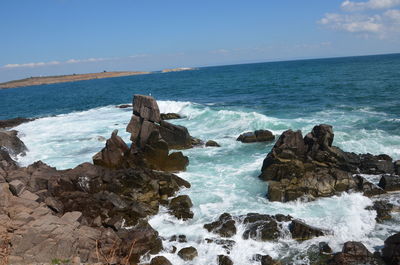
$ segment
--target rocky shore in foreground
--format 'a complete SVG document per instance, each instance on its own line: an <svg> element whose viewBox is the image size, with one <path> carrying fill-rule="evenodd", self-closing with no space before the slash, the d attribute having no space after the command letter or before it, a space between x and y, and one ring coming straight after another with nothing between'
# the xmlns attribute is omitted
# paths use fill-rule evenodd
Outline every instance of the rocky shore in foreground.
<svg viewBox="0 0 400 265"><path fill-rule="evenodd" d="M127 144L118 135L118 131L114 131L103 149L93 156L93 163L83 163L72 169L58 170L40 161L26 167L21 167L11 158L26 151L24 143L18 139L16 131L4 131L0 133L0 264L138 264L141 258L153 265L172 264L165 257L156 255L162 251L172 252L188 264L200 254L194 247L168 250L163 248L162 239L148 222L148 218L158 213L160 206L165 206L170 214L184 221L193 218L191 199L186 195L175 195L181 188L190 188L190 183L173 173L186 170L189 160L180 150L204 145L202 141L191 136L186 128L165 121L177 115L161 115L156 101L150 96L134 95L132 107L132 116L126 130L131 134L131 143ZM386 155L357 154L345 152L332 145L334 135L331 125L316 125L304 138L300 131L287 130L280 136L264 162L260 178L268 182L268 198L272 201L286 202L303 198L307 200L331 196L344 191L356 191L375 198L388 192L400 190L399 161L394 161ZM335 236L332 231L315 227L289 215L249 213L242 215L221 214L219 218L203 227L213 236L204 239L204 243L221 245L225 252L215 257L215 264L226 265L234 264L229 255L236 243L232 238L239 233L242 239L264 242L273 242L283 237L289 237L300 242L323 236ZM360 243L352 241L345 243L341 252L334 254L328 244L322 242L310 258L311 264L400 264L400 232L388 238L381 252L372 253ZM247 143L275 140L271 132L263 130L242 134L237 140ZM376 200L371 209L377 211L377 222L388 219L394 206L383 200ZM291 264L285 260L273 260L269 255L256 254L251 261L261 264ZM377 186L358 174L382 174L381 180ZM176 235L168 240L182 242L186 241L186 235ZM216 142L208 141L208 146L219 146Z"/></svg>

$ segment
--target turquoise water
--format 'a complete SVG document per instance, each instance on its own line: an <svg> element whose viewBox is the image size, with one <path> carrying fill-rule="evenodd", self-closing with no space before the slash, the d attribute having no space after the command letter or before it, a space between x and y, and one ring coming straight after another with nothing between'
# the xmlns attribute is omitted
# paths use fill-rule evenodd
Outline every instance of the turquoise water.
<svg viewBox="0 0 400 265"><path fill-rule="evenodd" d="M178 174L192 183L192 188L183 190L181 194L187 194L193 199L195 218L189 221L179 221L172 217L163 209L149 222L165 237L175 234L185 234L189 238L187 243L172 243L167 240L163 243L167 248L174 244L179 248L190 245L198 248L199 256L193 264L216 264L216 255L226 252L219 246L205 243L205 238L216 236L201 228L204 223L212 221L225 211L234 214L245 214L249 212L290 214L319 227L332 230L333 234L300 243L284 236L276 242L259 242L252 240L243 240L239 235L234 238L236 245L229 254L236 264L252 264L251 257L255 254L265 254L299 264L308 262L306 253L318 242L327 241L336 252L341 249L343 243L350 240L362 241L371 251L382 247L384 238L400 228L400 219L396 214L393 221L382 224L375 224L375 211L364 210L373 201L356 193L321 199L308 203L296 202L286 203L270 202L265 199L267 186L257 178L264 158L273 145L264 143L244 144L236 141L236 137L241 133L258 129L268 129L278 134L289 128L309 131L315 124L326 123L334 125L335 137L334 144L345 150L360 153L369 152L375 154L386 153L400 160L400 55L376 56L256 64L203 68L193 71L86 81L64 84L1 90L0 118L9 118L14 116L43 117L32 122L20 125L16 128L29 149L27 156L17 158L23 166L40 159L57 168L69 168L86 161L91 161L91 157L105 145L100 136L108 138L114 129L119 129L120 134L127 142L130 138L124 129L130 118L131 110L114 108L115 104L129 103L133 93L150 94L158 100L161 112L178 112L186 118L172 121L187 127L193 136L206 140L212 139L221 144L221 148L196 148L184 151L190 160L188 171ZM166 253L167 257L175 264L186 264L175 255ZM391 199L398 205L395 194Z"/></svg>

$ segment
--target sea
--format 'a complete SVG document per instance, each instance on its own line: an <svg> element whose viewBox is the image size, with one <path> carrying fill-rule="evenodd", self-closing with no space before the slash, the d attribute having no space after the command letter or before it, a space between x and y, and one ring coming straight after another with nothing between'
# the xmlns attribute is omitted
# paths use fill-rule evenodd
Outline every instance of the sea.
<svg viewBox="0 0 400 265"><path fill-rule="evenodd" d="M380 223L375 222L376 212L365 208L372 205L374 199L365 197L360 193L352 192L308 202L298 201L284 203L267 201L267 184L258 179L263 160L275 143L257 143L245 144L235 140L242 133L259 129L268 129L278 136L287 129L302 130L304 136L316 125L323 123L332 125L335 133L334 144L346 151L359 153L388 154L396 160L400 159L400 54L384 55L259 63L199 68L189 71L162 73L83 81L0 90L0 119L19 117L36 117L34 121L20 125L15 128L29 150L25 156L16 158L21 165L25 166L39 160L59 169L72 168L83 162L92 162L92 156L102 148L114 129L118 129L121 137L129 143L129 135L125 130L133 109L118 109L115 105L131 103L134 94L152 95L157 100L162 113L172 112L181 114L184 118L170 122L187 127L191 135L204 141L214 140L221 144L219 148L198 147L182 151L191 161L186 171L177 174L191 183L192 188L180 190L179 194L188 194L193 202L194 219L186 221L178 220L161 207L159 214L150 218L149 222L162 235L165 252L161 253L175 265L188 264L216 264L217 255L228 255L235 264L260 264L253 259L255 254L269 255L288 264L311 264L320 242L327 242L334 251L340 251L345 241L360 241L372 252L381 249L387 236L400 231L400 213L392 213L393 219ZM332 231L328 235L301 242L293 240L284 230L279 240L268 242L241 238L244 227L239 224L237 235L232 238L236 243L228 253L220 244L207 243L206 239L219 237L204 230L203 225L212 221L225 212L235 215L254 213L290 215L303 220L309 224ZM200 255L194 260L188 263L169 251L174 247L181 248L194 245ZM180 234L187 236L187 242L170 242L169 237ZM389 194L386 198L400 207L400 197L396 194ZM379 176L364 176L375 182L379 181Z"/></svg>

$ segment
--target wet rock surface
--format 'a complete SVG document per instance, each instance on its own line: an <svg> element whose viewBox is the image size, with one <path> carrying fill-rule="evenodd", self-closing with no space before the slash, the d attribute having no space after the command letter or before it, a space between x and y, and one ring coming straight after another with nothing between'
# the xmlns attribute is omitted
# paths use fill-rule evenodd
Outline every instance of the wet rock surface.
<svg viewBox="0 0 400 265"><path fill-rule="evenodd" d="M388 191L396 191L400 190L400 176L396 175L391 175L385 174L384 176L383 174L379 182L378 186L382 188L383 190Z"/></svg>
<svg viewBox="0 0 400 265"><path fill-rule="evenodd" d="M206 147L220 147L220 146L217 142L212 140L208 140L205 144Z"/></svg>
<svg viewBox="0 0 400 265"><path fill-rule="evenodd" d="M27 149L25 145L18 137L18 132L14 130L10 130L12 131L0 131L0 148L7 151L11 156L24 155L25 155L25 151L27 151Z"/></svg>
<svg viewBox="0 0 400 265"><path fill-rule="evenodd" d="M227 256L223 255L218 255L217 260L218 265L232 265L234 264L232 260Z"/></svg>
<svg viewBox="0 0 400 265"><path fill-rule="evenodd" d="M204 228L208 231L219 235L222 237L231 237L237 233L236 224L242 223L241 224L245 225L245 229L242 235L243 239L251 239L259 241L269 241L276 240L283 235L284 227L287 227L291 234L293 239L300 240L307 240L316 237L328 234L329 232L319 228L311 226L288 215L287 216L279 214L275 215L270 215L254 213L248 213L247 215L233 216L227 213L223 213L216 221L204 225Z"/></svg>
<svg viewBox="0 0 400 265"><path fill-rule="evenodd" d="M377 256L368 251L368 250L363 244L359 242L349 241L344 244L342 251L334 255L334 257L327 264L334 265L355 265L362 264L381 265L385 264L380 257Z"/></svg>
<svg viewBox="0 0 400 265"><path fill-rule="evenodd" d="M193 213L190 208L193 206L192 202L189 196L185 195L180 195L180 196L173 198L170 202L169 207L172 214L179 219L181 219L185 220L193 218Z"/></svg>
<svg viewBox="0 0 400 265"><path fill-rule="evenodd" d="M384 243L384 247L382 250L382 257L385 262L390 265L393 265L400 264L400 233L397 233L387 238Z"/></svg>
<svg viewBox="0 0 400 265"><path fill-rule="evenodd" d="M196 248L192 247L185 247L187 248L183 248L177 253L180 258L186 261L188 261L192 260L198 256L198 252L197 252Z"/></svg>
<svg viewBox="0 0 400 265"><path fill-rule="evenodd" d="M247 132L240 135L237 139L237 141L240 141L244 143L263 142L276 140L275 139L275 137L271 131L267 130L257 130L253 132Z"/></svg>
<svg viewBox="0 0 400 265"><path fill-rule="evenodd" d="M180 114L176 113L161 113L160 116L161 114L161 119L164 120L179 119L183 118L182 117Z"/></svg>
<svg viewBox="0 0 400 265"><path fill-rule="evenodd" d="M374 156L369 154L359 155L353 153L345 152L338 148L332 145L334 137L332 126L323 124L314 127L312 131L303 137L301 131L296 131L288 130L283 132L272 149L263 162L262 172L259 177L263 180L268 181L268 198L272 201L291 201L303 197L311 199L318 197L324 197L331 196L337 193L354 189L357 190L361 187L367 193L373 194L380 191L373 186L363 185L368 182L361 182L352 176L356 173L391 173L395 169L391 158L385 155Z"/></svg>

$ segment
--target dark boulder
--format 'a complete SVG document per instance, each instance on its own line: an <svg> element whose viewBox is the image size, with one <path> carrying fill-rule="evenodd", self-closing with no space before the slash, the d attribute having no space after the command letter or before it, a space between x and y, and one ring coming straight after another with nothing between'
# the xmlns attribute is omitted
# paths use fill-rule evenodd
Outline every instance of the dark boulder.
<svg viewBox="0 0 400 265"><path fill-rule="evenodd" d="M181 219L185 220L193 218L193 213L190 209L193 205L189 196L185 195L181 195L177 197L172 199L169 205L169 208L172 214L179 219Z"/></svg>
<svg viewBox="0 0 400 265"><path fill-rule="evenodd" d="M251 238L258 241L267 241L274 240L278 239L281 235L282 226L281 222L286 221L292 220L290 216L278 215L273 216L269 215L253 213L248 214L240 217L243 221L243 223L246 227L244 232L242 236L245 240Z"/></svg>
<svg viewBox="0 0 400 265"><path fill-rule="evenodd" d="M375 256L370 252L368 250L362 243L358 242L351 241L345 243L343 247L342 252L335 254L333 258L327 264L334 265L352 265L367 264L371 264L375 265L384 264L380 258Z"/></svg>
<svg viewBox="0 0 400 265"><path fill-rule="evenodd" d="M281 263L281 262L274 260L271 256L267 255L262 255L260 261L261 261L261 265L280 265Z"/></svg>
<svg viewBox="0 0 400 265"><path fill-rule="evenodd" d="M387 175L382 175L378 185L380 187L386 191L395 191L400 190L400 176L394 175L389 175L385 174Z"/></svg>
<svg viewBox="0 0 400 265"><path fill-rule="evenodd" d="M186 261L192 260L198 256L198 252L197 252L196 248L192 247L185 247L187 248L183 248L177 253L180 258Z"/></svg>
<svg viewBox="0 0 400 265"><path fill-rule="evenodd" d="M176 113L161 113L161 119L164 120L179 119L183 118L182 117L180 114Z"/></svg>
<svg viewBox="0 0 400 265"><path fill-rule="evenodd" d="M319 245L318 244L320 254L331 254L333 252L331 248L328 244L329 243L324 242L320 242Z"/></svg>
<svg viewBox="0 0 400 265"><path fill-rule="evenodd" d="M398 160L394 162L394 167L395 173L396 175L400 175L400 160Z"/></svg>
<svg viewBox="0 0 400 265"><path fill-rule="evenodd" d="M236 242L233 240L228 239L214 238L206 238L205 241L210 244L213 243L219 245L220 245L227 251L228 255L234 246L235 246Z"/></svg>
<svg viewBox="0 0 400 265"><path fill-rule="evenodd" d="M25 145L18 137L18 132L14 130L10 130L12 131L0 131L0 148L6 149L11 156L21 155L25 155L25 151L27 151L27 149Z"/></svg>
<svg viewBox="0 0 400 265"><path fill-rule="evenodd" d="M326 234L324 230L311 226L299 220L294 220L289 224L289 229L292 235L292 238L298 240L307 240L316 237L322 236Z"/></svg>
<svg viewBox="0 0 400 265"><path fill-rule="evenodd" d="M152 259L150 263L150 265L172 265L172 264L168 259L163 256L157 256L153 258Z"/></svg>
<svg viewBox="0 0 400 265"><path fill-rule="evenodd" d="M275 138L275 137L271 131L267 130L257 130L253 132L247 132L240 135L237 139L237 141L240 141L244 143L261 142L269 141L273 141Z"/></svg>
<svg viewBox="0 0 400 265"><path fill-rule="evenodd" d="M223 213L218 219L218 220L208 224L204 224L204 228L211 232L218 234L222 237L231 237L236 234L237 230L235 224L236 223L233 219L231 215L227 213Z"/></svg>
<svg viewBox="0 0 400 265"><path fill-rule="evenodd" d="M375 210L377 214L376 218L374 219L379 223L381 223L386 220L391 219L391 211L393 210L394 206L394 205L384 200L377 200L379 201L374 201L373 205L366 208L366 209L371 210Z"/></svg>
<svg viewBox="0 0 400 265"><path fill-rule="evenodd" d="M217 260L218 265L232 265L234 264L232 260L227 256L223 255L218 255Z"/></svg>
<svg viewBox="0 0 400 265"><path fill-rule="evenodd" d="M396 265L400 264L400 233L397 233L387 238L384 243L384 247L382 250L382 257L387 264L390 265Z"/></svg>
<svg viewBox="0 0 400 265"><path fill-rule="evenodd" d="M394 167L392 158L387 155L383 154L379 155L366 154L362 154L361 156L360 154L360 160L361 159L359 167L360 171L361 172L365 174L390 174L394 173Z"/></svg>
<svg viewBox="0 0 400 265"><path fill-rule="evenodd" d="M206 147L220 147L220 146L217 142L212 140L208 140L205 144Z"/></svg>
<svg viewBox="0 0 400 265"><path fill-rule="evenodd" d="M100 152L93 156L93 164L109 168L122 168L124 163L125 157L129 150L129 148L126 143L122 139L122 138L118 136L118 130L114 130L111 136L111 138L106 141L106 146Z"/></svg>

